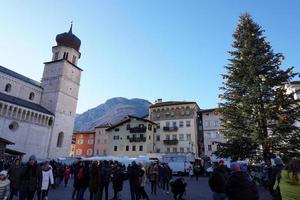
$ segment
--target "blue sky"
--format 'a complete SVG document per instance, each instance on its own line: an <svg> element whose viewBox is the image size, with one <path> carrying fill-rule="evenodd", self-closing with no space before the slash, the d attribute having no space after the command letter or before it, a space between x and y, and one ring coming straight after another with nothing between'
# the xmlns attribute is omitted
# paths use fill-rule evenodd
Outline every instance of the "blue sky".
<svg viewBox="0 0 300 200"><path fill-rule="evenodd" d="M55 35L69 30L70 21L74 22L73 32L82 40L81 50L82 56L78 64L83 70L77 112L81 113L113 97L143 98L152 102L159 97L165 100L179 100L196 101L201 108L217 107L219 90L222 80L220 74L224 73L224 67L228 62L229 55L227 51L231 49L232 35L238 22L238 16L244 12L249 12L257 22L266 30L265 34L276 52L282 52L286 58L282 68L295 65L296 71L300 72L300 1L296 0L283 1L275 0L254 0L250 1L210 0L205 1L195 0L122 0L92 1L67 0L61 1L1 1L0 24L0 65L4 66L31 78L40 81L43 70L43 62L50 61L51 57L51 47L55 45Z"/></svg>

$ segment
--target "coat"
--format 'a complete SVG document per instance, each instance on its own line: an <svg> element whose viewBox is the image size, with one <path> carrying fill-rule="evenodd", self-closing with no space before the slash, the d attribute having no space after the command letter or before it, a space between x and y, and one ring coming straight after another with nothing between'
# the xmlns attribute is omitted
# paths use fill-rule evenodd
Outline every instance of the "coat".
<svg viewBox="0 0 300 200"><path fill-rule="evenodd" d="M49 170L42 170L42 183L41 190L47 190L49 187L49 181L52 184L54 184L54 180L53 175L52 168L47 169Z"/></svg>
<svg viewBox="0 0 300 200"><path fill-rule="evenodd" d="M226 181L226 177L224 176L227 176L220 171L221 170L215 169L213 173L212 172L212 176L209 179L209 183L210 189L214 192L221 193L225 193Z"/></svg>
<svg viewBox="0 0 300 200"><path fill-rule="evenodd" d="M227 182L225 190L229 200L257 200L259 199L259 195L258 190L254 182L250 179L249 175L245 172L237 171L239 172L233 172L230 176Z"/></svg>
<svg viewBox="0 0 300 200"><path fill-rule="evenodd" d="M8 175L9 173L9 179L11 183L10 186L15 189L19 190L20 184L20 182L21 168L22 170L21 166L14 166L16 165L12 166L9 170Z"/></svg>
<svg viewBox="0 0 300 200"><path fill-rule="evenodd" d="M39 188L41 188L42 178L42 171L39 165L35 164L32 166L28 164L21 168L20 183L20 191L26 192L30 191L31 192L35 191Z"/></svg>
<svg viewBox="0 0 300 200"><path fill-rule="evenodd" d="M113 175L113 189L116 191L122 191L123 187L124 175L122 171L118 170L114 172Z"/></svg>
<svg viewBox="0 0 300 200"><path fill-rule="evenodd" d="M10 181L8 179L4 179L6 180L0 181L0 198L1 200L5 200L8 199L9 194L10 190Z"/></svg>

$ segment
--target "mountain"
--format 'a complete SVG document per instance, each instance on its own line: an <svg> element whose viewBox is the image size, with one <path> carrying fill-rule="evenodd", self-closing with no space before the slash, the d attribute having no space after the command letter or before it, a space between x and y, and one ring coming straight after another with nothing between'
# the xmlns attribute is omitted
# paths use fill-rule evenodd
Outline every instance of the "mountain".
<svg viewBox="0 0 300 200"><path fill-rule="evenodd" d="M148 110L151 103L147 100L134 98L135 99L128 99L121 97L117 97L108 100L104 103L81 114L77 114L75 120L74 131L80 131L93 130L97 126L102 124L109 123L114 124L118 122L128 115L133 115L138 117L142 117L148 114Z"/></svg>

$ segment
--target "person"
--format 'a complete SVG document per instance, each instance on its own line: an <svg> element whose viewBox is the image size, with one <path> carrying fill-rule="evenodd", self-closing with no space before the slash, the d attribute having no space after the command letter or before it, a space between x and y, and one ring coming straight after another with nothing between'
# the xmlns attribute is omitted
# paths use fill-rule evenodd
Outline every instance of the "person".
<svg viewBox="0 0 300 200"><path fill-rule="evenodd" d="M193 179L194 173L192 166L189 166L188 171L190 179L191 181Z"/></svg>
<svg viewBox="0 0 300 200"><path fill-rule="evenodd" d="M259 195L258 190L253 180L252 180L247 172L247 168L243 163L242 166L238 163L232 163L231 166L232 173L229 177L225 187L226 195L227 195L229 200L257 200L259 199Z"/></svg>
<svg viewBox="0 0 300 200"><path fill-rule="evenodd" d="M179 177L181 178L177 178L175 181L171 181L170 186L171 184L171 190L173 194L174 199L177 200L182 200L183 198L182 199L184 192L185 194L187 184L184 179L183 177Z"/></svg>
<svg viewBox="0 0 300 200"><path fill-rule="evenodd" d="M140 169L139 180L139 187L138 191L137 200L144 199L149 200L149 198L145 190L146 176L146 172L142 164L140 164L140 167L141 171Z"/></svg>
<svg viewBox="0 0 300 200"><path fill-rule="evenodd" d="M43 166L42 167L42 181L41 188L39 188L38 193L38 199L41 200L48 199L49 182L52 186L54 183L54 179L52 169L49 164L49 162L45 162Z"/></svg>
<svg viewBox="0 0 300 200"><path fill-rule="evenodd" d="M101 181L99 185L99 199L102 200L103 192L104 189L105 191L105 200L108 200L108 190L110 181L111 173L111 166L110 166L108 161L105 160L103 163L100 163L100 173L99 173Z"/></svg>
<svg viewBox="0 0 300 200"><path fill-rule="evenodd" d="M149 172L150 174L149 176L151 184L151 194L156 194L157 184L158 179L159 175L158 166L157 164L153 164L150 168Z"/></svg>
<svg viewBox="0 0 300 200"><path fill-rule="evenodd" d="M35 155L31 155L27 164L21 169L20 182L20 189L19 200L33 200L35 194L37 190L37 189L41 188L42 180L42 171L40 167L37 163L37 160Z"/></svg>
<svg viewBox="0 0 300 200"><path fill-rule="evenodd" d="M98 196L97 197L98 192L98 188L100 180L99 177L99 172L97 164L97 162L93 162L91 166L90 173L89 192L90 190L90 200L97 200Z"/></svg>
<svg viewBox="0 0 300 200"><path fill-rule="evenodd" d="M69 179L70 179L71 173L70 168L68 166L65 168L64 175L64 181L65 187L67 187Z"/></svg>
<svg viewBox="0 0 300 200"><path fill-rule="evenodd" d="M273 199L276 200L281 200L282 198L281 192L280 189L281 174L284 167L283 161L278 157L277 156L274 160L274 162L275 166L272 169L272 173L270 181L271 194Z"/></svg>
<svg viewBox="0 0 300 200"><path fill-rule="evenodd" d="M117 164L115 167L115 168L113 172L113 179L112 177L113 187L114 193L113 200L117 200L121 198L119 198L119 193L122 191L123 187L124 176L123 171L122 171L120 166Z"/></svg>
<svg viewBox="0 0 300 200"><path fill-rule="evenodd" d="M7 200L9 196L10 188L10 180L7 178L8 172L4 170L3 169L0 173L0 199L3 200Z"/></svg>
<svg viewBox="0 0 300 200"><path fill-rule="evenodd" d="M80 162L79 162L76 167L75 165L74 174L74 178L73 187L74 187L72 195L72 199L75 199L79 198L80 187L81 187L80 185L82 181L84 175L83 170L83 164L84 163Z"/></svg>
<svg viewBox="0 0 300 200"><path fill-rule="evenodd" d="M218 166L218 170L223 173L224 176L226 180L227 180L230 174L230 171L228 167L224 164L224 160L220 159L222 160L219 160Z"/></svg>
<svg viewBox="0 0 300 200"><path fill-rule="evenodd" d="M79 183L80 188L78 198L77 196L77 200L83 200L84 198L84 194L86 190L89 186L89 164L88 162L84 162L83 164L82 171L81 170L83 177L82 175L80 181L79 179L80 185Z"/></svg>
<svg viewBox="0 0 300 200"><path fill-rule="evenodd" d="M9 176L10 184L10 195L9 200L12 200L14 196L18 196L18 194L20 186L20 179L21 169L20 160L18 159L16 159L14 165L11 166L8 172Z"/></svg>
<svg viewBox="0 0 300 200"><path fill-rule="evenodd" d="M169 183L172 177L172 171L167 163L165 163L162 167L161 175L162 181L162 188L165 192L166 190L167 195L169 192Z"/></svg>
<svg viewBox="0 0 300 200"><path fill-rule="evenodd" d="M227 196L225 192L226 181L227 181L226 177L222 169L220 169L220 167L218 163L214 163L213 168L213 172L210 178L209 179L209 184L210 188L213 192L213 200L226 200L227 198Z"/></svg>
<svg viewBox="0 0 300 200"><path fill-rule="evenodd" d="M140 171L139 167L134 160L131 165L128 166L128 175L130 188L131 200L135 200L137 199L137 195L139 187L139 177Z"/></svg>
<svg viewBox="0 0 300 200"><path fill-rule="evenodd" d="M194 164L194 168L193 171L195 172L193 172L196 178L196 181L198 181L200 175L201 169L201 167L199 163L198 162Z"/></svg>

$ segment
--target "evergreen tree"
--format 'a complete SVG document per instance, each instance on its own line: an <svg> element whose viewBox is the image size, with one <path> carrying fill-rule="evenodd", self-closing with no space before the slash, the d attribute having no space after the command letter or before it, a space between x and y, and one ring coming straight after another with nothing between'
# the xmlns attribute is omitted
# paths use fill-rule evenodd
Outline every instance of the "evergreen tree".
<svg viewBox="0 0 300 200"><path fill-rule="evenodd" d="M253 156L259 153L266 159L272 153L284 153L292 155L300 155L300 143L299 128L294 125L295 121L299 119L300 110L299 103L293 98L293 94L287 94L286 90L286 86L293 78L300 74L293 71L293 67L283 70L280 67L284 58L281 53L274 53L270 44L263 35L264 30L258 24L254 22L250 15L246 13L240 16L239 23L236 30L233 35L234 41L232 45L233 50L229 52L231 56L229 60L230 63L225 67L227 71L223 76L224 81L221 89L224 93L220 96L222 100L220 104L220 111L222 115L223 132L228 141L226 144L220 144L217 154L221 156L227 156L244 158Z"/></svg>

